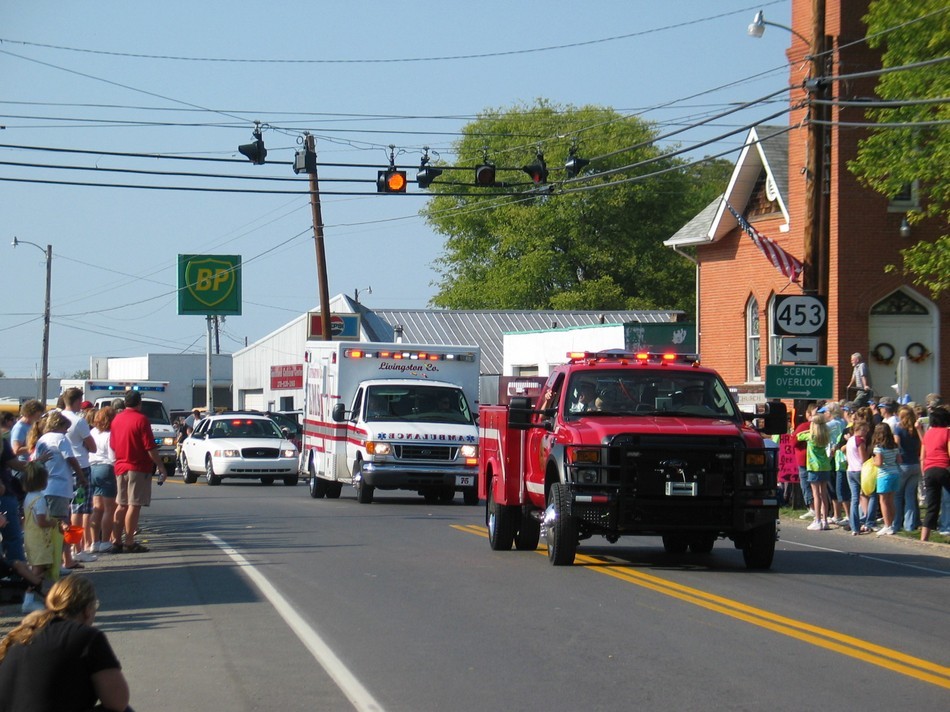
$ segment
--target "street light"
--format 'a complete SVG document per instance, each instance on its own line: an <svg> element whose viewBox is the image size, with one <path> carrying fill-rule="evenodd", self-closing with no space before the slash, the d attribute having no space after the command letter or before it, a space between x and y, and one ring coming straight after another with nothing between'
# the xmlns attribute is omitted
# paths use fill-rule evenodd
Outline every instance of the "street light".
<svg viewBox="0 0 950 712"><path fill-rule="evenodd" d="M764 33L766 25L774 26L788 31L796 36L806 44L810 44L808 40L802 35L790 27L782 24L764 20L763 11L759 10L755 15L753 21L748 27L747 33L750 37L761 38Z"/></svg>
<svg viewBox="0 0 950 712"><path fill-rule="evenodd" d="M45 249L37 243L18 239L15 235L11 244L15 248L21 244L31 245L44 252L46 256L46 280L42 353L42 367L40 400L45 407L47 405L48 383L50 310L51 279L52 245L47 245Z"/></svg>

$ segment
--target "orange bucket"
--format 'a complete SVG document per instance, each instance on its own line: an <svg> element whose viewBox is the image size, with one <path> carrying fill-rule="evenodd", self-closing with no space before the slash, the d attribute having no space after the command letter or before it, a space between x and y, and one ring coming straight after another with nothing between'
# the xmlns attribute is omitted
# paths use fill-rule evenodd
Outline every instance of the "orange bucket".
<svg viewBox="0 0 950 712"><path fill-rule="evenodd" d="M78 544L82 542L83 534L83 526L74 525L68 527L63 536L65 543L72 545Z"/></svg>

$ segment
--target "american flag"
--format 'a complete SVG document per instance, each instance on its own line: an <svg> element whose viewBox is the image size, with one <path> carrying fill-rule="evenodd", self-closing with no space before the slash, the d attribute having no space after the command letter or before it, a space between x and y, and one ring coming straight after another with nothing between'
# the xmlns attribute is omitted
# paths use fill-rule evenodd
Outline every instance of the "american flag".
<svg viewBox="0 0 950 712"><path fill-rule="evenodd" d="M758 232L750 223L727 202L726 206L735 218L740 226L751 238L755 244L778 270L792 282L798 282L803 268L803 263L787 252L774 241Z"/></svg>

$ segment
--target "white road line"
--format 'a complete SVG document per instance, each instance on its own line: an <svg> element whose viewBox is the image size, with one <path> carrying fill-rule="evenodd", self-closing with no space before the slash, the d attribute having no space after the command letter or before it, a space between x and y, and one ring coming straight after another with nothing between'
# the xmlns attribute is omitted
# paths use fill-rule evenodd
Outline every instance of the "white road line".
<svg viewBox="0 0 950 712"><path fill-rule="evenodd" d="M839 553L865 559L894 565L922 571L930 573L936 573L942 575L950 575L947 571L914 565L888 559L876 556L845 551L838 549L813 545L786 539L781 539L782 543L795 545L800 547L813 549L835 553Z"/></svg>
<svg viewBox="0 0 950 712"><path fill-rule="evenodd" d="M268 600L275 609L353 705L355 709L361 712L384 712L384 708L375 700L367 689L361 684L317 633L294 609L290 604L263 575L236 550L228 545L225 541L209 532L203 535L217 546L235 562Z"/></svg>

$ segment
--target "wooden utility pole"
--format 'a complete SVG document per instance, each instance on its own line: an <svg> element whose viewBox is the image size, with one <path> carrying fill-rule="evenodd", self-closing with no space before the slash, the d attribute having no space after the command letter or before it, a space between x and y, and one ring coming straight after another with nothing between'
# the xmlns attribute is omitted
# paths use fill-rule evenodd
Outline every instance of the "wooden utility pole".
<svg viewBox="0 0 950 712"><path fill-rule="evenodd" d="M804 252L804 267L802 285L804 293L827 296L827 236L823 227L827 222L823 186L827 167L824 160L825 154L826 126L821 122L825 115L824 104L812 102L808 110L809 123L806 162L805 211L803 242ZM825 22L825 0L812 0L811 57L811 76L807 89L812 99L823 99L827 94L828 81L819 81L825 74L826 61Z"/></svg>
<svg viewBox="0 0 950 712"><path fill-rule="evenodd" d="M327 278L322 215L319 195L318 178L315 156L315 141L312 135L305 133L304 147L306 152L314 156L308 167L315 248L322 329L322 339L328 341L332 340L331 323Z"/></svg>

